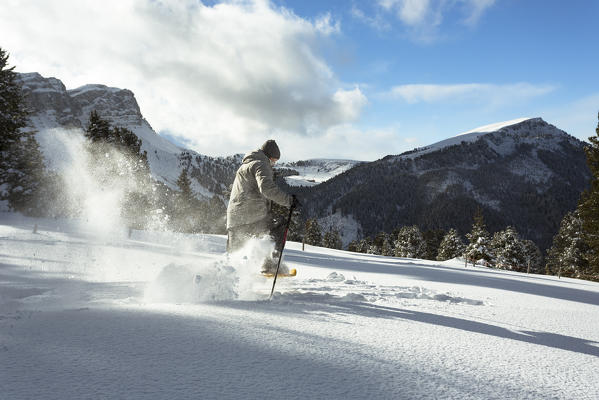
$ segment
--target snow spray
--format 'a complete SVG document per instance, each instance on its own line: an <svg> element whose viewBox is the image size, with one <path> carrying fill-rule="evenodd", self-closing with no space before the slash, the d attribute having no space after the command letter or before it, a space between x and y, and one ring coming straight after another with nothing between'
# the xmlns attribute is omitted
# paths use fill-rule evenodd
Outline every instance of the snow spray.
<svg viewBox="0 0 599 400"><path fill-rule="evenodd" d="M265 258L271 256L275 246L274 242L269 236L261 238L252 238L237 252L219 257L215 259L184 265L170 264L162 268L154 280L147 285L144 298L147 302L166 303L197 303L217 301L240 300L260 300L268 298L268 294L264 289L268 287L268 280L260 275L260 268Z"/></svg>

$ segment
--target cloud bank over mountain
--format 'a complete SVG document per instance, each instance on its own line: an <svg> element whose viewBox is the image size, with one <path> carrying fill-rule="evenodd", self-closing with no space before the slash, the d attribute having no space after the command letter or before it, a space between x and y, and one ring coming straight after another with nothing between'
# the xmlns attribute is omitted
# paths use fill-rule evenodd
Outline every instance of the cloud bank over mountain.
<svg viewBox="0 0 599 400"><path fill-rule="evenodd" d="M95 1L63 0L56 2L26 1L4 3L0 19L14 33L3 44L11 52L12 60L20 71L37 71L62 78L69 88L93 82L132 89L137 95L142 109L157 131L167 131L188 145L206 154L229 154L246 151L260 144L269 136L284 135L298 139L323 135L330 129L356 120L368 100L358 86L341 83L318 51L322 41L340 32L340 24L327 13L311 20L301 18L288 9L277 7L267 1L238 1L211 6L195 1L151 1L124 0L109 6Z"/></svg>

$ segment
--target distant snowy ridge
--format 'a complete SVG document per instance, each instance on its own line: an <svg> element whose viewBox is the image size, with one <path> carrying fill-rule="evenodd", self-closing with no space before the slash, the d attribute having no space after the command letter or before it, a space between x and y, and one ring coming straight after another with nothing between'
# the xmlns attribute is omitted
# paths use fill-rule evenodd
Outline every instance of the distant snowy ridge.
<svg viewBox="0 0 599 400"><path fill-rule="evenodd" d="M514 120L492 124L480 127L426 147L396 156L388 157L389 161L408 160L414 160L420 157L447 149L452 146L484 141L484 145L492 151L494 157L511 158L509 172L522 177L529 182L538 183L545 183L555 175L543 159L539 157L539 151L562 152L565 143L575 147L581 146L581 142L577 139L540 118L522 118ZM480 165L476 162L470 160L461 164L462 168L475 169ZM526 144L535 149L527 156L517 155ZM432 169L419 167L413 171L420 175L428 172ZM448 185L456 183L450 178L445 184L436 187L442 192Z"/></svg>
<svg viewBox="0 0 599 400"><path fill-rule="evenodd" d="M544 121L540 118L520 118L513 120L490 124L476 128L430 145L412 150L399 155L398 157L405 159L412 159L428 153L440 150L447 147L459 144L463 142L473 142L479 139L480 137L489 133L498 132L505 128L520 124L526 121L539 122Z"/></svg>
<svg viewBox="0 0 599 400"><path fill-rule="evenodd" d="M285 176L286 183L292 186L314 186L326 181L364 162L360 161L333 159L310 159L308 160L282 164L278 167L291 169L297 171L298 175Z"/></svg>

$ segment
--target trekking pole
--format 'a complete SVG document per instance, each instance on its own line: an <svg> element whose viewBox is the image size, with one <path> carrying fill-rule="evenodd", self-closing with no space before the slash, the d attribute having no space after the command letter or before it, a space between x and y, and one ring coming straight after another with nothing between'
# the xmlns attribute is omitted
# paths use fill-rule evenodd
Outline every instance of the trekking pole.
<svg viewBox="0 0 599 400"><path fill-rule="evenodd" d="M276 271L274 277L273 284L269 298L269 300L271 300L273 295L281 262L283 252L286 242L288 232L292 217L292 214L295 207L292 205L290 208L290 210L286 225L285 231L284 231L282 247L280 253L277 265Z"/></svg>

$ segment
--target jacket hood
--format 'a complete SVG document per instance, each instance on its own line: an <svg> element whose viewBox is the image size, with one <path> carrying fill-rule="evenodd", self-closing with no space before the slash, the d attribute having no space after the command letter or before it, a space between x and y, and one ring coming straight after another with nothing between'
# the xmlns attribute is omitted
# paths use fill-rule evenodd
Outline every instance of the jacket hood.
<svg viewBox="0 0 599 400"><path fill-rule="evenodd" d="M251 163L249 162L258 161L264 161L268 163L269 163L269 160L263 150L259 149L251 152L245 155L242 161L242 164Z"/></svg>

